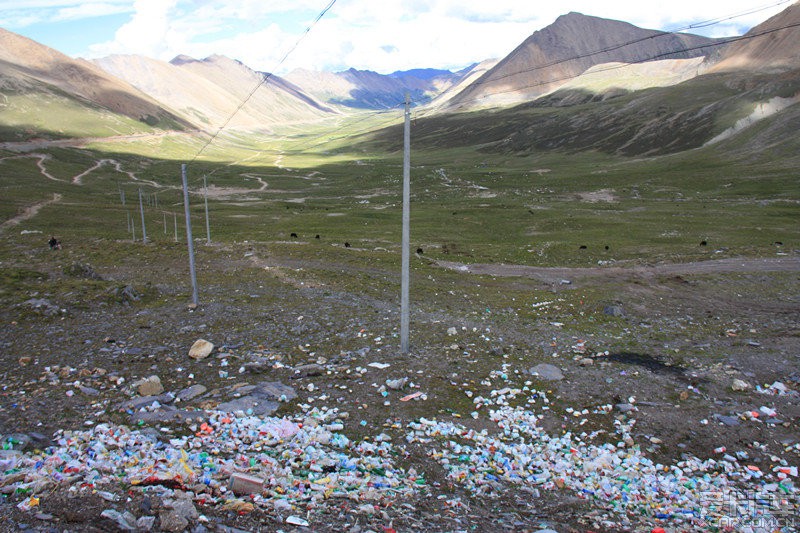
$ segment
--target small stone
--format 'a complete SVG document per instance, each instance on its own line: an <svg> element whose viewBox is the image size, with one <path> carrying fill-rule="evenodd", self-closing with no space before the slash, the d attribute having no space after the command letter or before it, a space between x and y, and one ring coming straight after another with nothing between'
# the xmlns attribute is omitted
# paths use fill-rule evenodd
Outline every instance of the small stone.
<svg viewBox="0 0 800 533"><path fill-rule="evenodd" d="M136 526L138 531L151 531L154 526L156 517L152 516L142 516L137 519Z"/></svg>
<svg viewBox="0 0 800 533"><path fill-rule="evenodd" d="M634 405L633 405L629 403L619 403L614 406L616 410L622 413L627 413L634 410L635 409Z"/></svg>
<svg viewBox="0 0 800 533"><path fill-rule="evenodd" d="M609 305L604 307L603 313L610 316L622 318L626 317L626 312L621 306L617 305Z"/></svg>
<svg viewBox="0 0 800 533"><path fill-rule="evenodd" d="M190 497L186 492L180 491L176 491L175 495L175 499L167 500L164 502L166 506L171 508L181 516L189 520L195 520L198 518L199 514Z"/></svg>
<svg viewBox="0 0 800 533"><path fill-rule="evenodd" d="M529 370L529 373L542 379L548 381L559 381L565 378L561 370L556 366L549 364L539 364Z"/></svg>
<svg viewBox="0 0 800 533"><path fill-rule="evenodd" d="M457 329L454 327L450 327L449 329L448 327L447 334L451 336L458 334L457 333Z"/></svg>
<svg viewBox="0 0 800 533"><path fill-rule="evenodd" d="M198 339L191 347L188 355L192 358L198 360L205 359L211 354L214 349L214 344L206 340L202 339Z"/></svg>
<svg viewBox="0 0 800 533"><path fill-rule="evenodd" d="M322 375L325 371L324 367L315 363L298 366L295 368L295 372L296 376L301 377L314 377Z"/></svg>
<svg viewBox="0 0 800 533"><path fill-rule="evenodd" d="M113 520L122 531L136 531L136 517L127 511L121 513L112 509L106 509L101 513L101 517Z"/></svg>
<svg viewBox="0 0 800 533"><path fill-rule="evenodd" d="M734 391L745 391L750 389L753 387L749 383L743 380L739 379L734 379L730 388Z"/></svg>
<svg viewBox="0 0 800 533"><path fill-rule="evenodd" d="M162 510L159 515L160 525L160 530L170 532L179 533L185 530L189 523L187 519L174 510Z"/></svg>
<svg viewBox="0 0 800 533"><path fill-rule="evenodd" d="M141 396L156 396L164 392L164 388L158 376L154 375L144 379L136 381L132 385Z"/></svg>
<svg viewBox="0 0 800 533"><path fill-rule="evenodd" d="M32 360L33 359L29 356L22 356L24 357L20 357L18 362L20 366L26 366L30 364Z"/></svg>
<svg viewBox="0 0 800 533"><path fill-rule="evenodd" d="M207 388L200 384L196 384L182 390L177 393L176 398L183 402L189 401L207 392Z"/></svg>
<svg viewBox="0 0 800 533"><path fill-rule="evenodd" d="M580 366L584 367L587 366L591 366L594 364L594 360L590 358L582 358L579 362Z"/></svg>
<svg viewBox="0 0 800 533"><path fill-rule="evenodd" d="M736 416L718 415L714 415L717 420L721 423L725 425L731 427L740 425L740 420Z"/></svg>

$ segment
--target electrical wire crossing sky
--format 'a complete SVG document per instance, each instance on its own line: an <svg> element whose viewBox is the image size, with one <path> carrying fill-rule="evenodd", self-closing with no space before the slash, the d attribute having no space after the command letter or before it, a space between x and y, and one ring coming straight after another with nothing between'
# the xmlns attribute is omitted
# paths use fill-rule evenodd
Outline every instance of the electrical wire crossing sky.
<svg viewBox="0 0 800 533"><path fill-rule="evenodd" d="M218 54L236 59L254 69L282 75L299 68L321 71L338 71L353 68L384 73L417 68L461 69L484 59L505 57L532 33L553 23L558 16L574 11L593 16L624 21L643 28L670 31L680 30L713 37L738 36L789 6L795 0L674 0L670 2L633 0L566 0L548 3L513 0L430 0L423 2L404 0L273 0L266 2L239 0L0 0L0 27L16 32L68 55L90 59L115 54L136 54L166 61L182 54L199 59Z"/></svg>

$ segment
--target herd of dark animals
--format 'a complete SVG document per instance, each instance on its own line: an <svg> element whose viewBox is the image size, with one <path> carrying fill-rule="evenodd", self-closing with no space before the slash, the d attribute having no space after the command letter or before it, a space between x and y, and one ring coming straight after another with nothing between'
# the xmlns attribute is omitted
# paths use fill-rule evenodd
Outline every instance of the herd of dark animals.
<svg viewBox="0 0 800 533"><path fill-rule="evenodd" d="M62 245L60 240L56 239L55 236L52 236L48 242L51 250L61 249ZM424 253L423 248L419 247L415 249L417 254L421 255ZM291 238L299 238L297 232L292 232L290 235ZM707 240L703 240L698 244L701 246L707 246ZM777 246L781 246L784 244L780 241L775 241L773 244ZM580 245L578 249L585 250L589 248L585 245ZM348 242L344 242L344 248L350 248L351 244ZM607 252L610 248L607 244L603 247ZM316 234L314 239L320 240L320 235Z"/></svg>
<svg viewBox="0 0 800 533"><path fill-rule="evenodd" d="M291 232L290 237L295 239L300 238L296 232ZM418 247L416 250L416 253L421 255L424 253L422 248ZM584 250L588 249L588 245L580 245L578 250ZM707 240L702 240L699 244L699 246L707 246ZM773 244L777 246L781 246L784 244L780 241L775 241ZM351 246L350 242L345 242L344 245L345 248L350 248ZM609 245L605 245L603 249L607 251L611 249ZM321 235L315 234L315 239L319 240ZM51 248L53 247L51 241ZM60 248L60 242L59 245Z"/></svg>

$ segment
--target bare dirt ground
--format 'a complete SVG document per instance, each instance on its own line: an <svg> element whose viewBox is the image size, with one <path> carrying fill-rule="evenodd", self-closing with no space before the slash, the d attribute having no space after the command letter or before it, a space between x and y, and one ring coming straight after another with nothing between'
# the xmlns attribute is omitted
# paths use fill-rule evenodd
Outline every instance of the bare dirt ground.
<svg viewBox="0 0 800 533"><path fill-rule="evenodd" d="M435 289L412 291L412 353L399 354L396 273L345 257L335 262L291 259L270 253L269 243L206 247L200 252L201 298L198 308L189 307L184 269L171 248L137 247L115 266L88 264L92 245L69 245L57 252L21 241L7 244L2 296L0 429L3 439L0 512L3 531L110 531L132 529L160 531L561 531L705 531L720 526L720 514L708 515L709 501L694 505L695 516L679 515L667 490L695 496L707 476L722 493L747 497L766 490L773 518L786 528L797 505L800 403L800 259L795 251L781 257L648 266L549 269L508 265L417 264L414 276L419 287L427 278ZM290 387L297 398L276 399L276 417L286 417L298 435L266 443L224 430L248 418L213 414L226 402L247 398L253 387L268 382ZM236 471L268 479L260 496L232 495L227 486ZM137 382L154 374L160 380L159 404L140 411L129 402L154 393ZM91 444L127 431L140 432L153 447ZM200 337L217 345L208 359L190 359L188 349ZM539 363L556 366L563 377L550 380L529 371ZM173 472L143 480L134 475L153 456L152 472ZM637 480L675 475L673 484L637 486ZM533 457L527 477L513 474L526 457ZM203 391L178 403L174 398L199 384ZM333 480L346 474L359 477L344 489ZM349 439L349 446L334 447L331 437ZM520 415L533 414L530 428Z"/></svg>

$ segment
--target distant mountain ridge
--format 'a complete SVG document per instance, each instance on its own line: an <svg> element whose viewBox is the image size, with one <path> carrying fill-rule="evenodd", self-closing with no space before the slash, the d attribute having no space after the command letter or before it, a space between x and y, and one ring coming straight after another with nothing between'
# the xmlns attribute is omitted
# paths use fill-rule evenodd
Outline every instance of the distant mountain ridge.
<svg viewBox="0 0 800 533"><path fill-rule="evenodd" d="M454 73L448 70L434 69L414 69L406 71L397 71L387 75L367 70L351 69L334 73L317 72L300 69L290 72L286 79L321 101L355 109L370 109L374 110L395 108L403 103L407 92L414 104L421 105L429 102L464 76L464 71Z"/></svg>
<svg viewBox="0 0 800 533"><path fill-rule="evenodd" d="M609 62L634 63L656 59L685 59L704 56L713 51L717 40L694 35L642 29L628 23L570 12L557 18L554 23L534 33L494 67L450 101L450 107L467 107L505 105L532 100L555 89L593 66Z"/></svg>
<svg viewBox="0 0 800 533"><path fill-rule="evenodd" d="M111 135L139 130L142 124L158 129L214 131L220 127L267 133L279 126L308 124L354 111L399 108L408 93L414 104L427 106L430 114L447 114L484 107L565 107L613 99L650 88L676 86L707 74L741 72L727 79L747 79L748 74L759 74L758 83L765 83L765 74L781 73L781 93L773 86L763 93L794 99L792 80L800 68L800 1L726 46L722 40L642 29L627 23L572 13L559 17L552 25L535 32L506 57L499 60L487 60L457 72L425 68L383 74L353 68L337 73L296 70L283 77L253 70L241 62L218 54L200 60L180 54L169 63L141 56L109 56L92 62L75 59L8 31L0 30L0 90L8 103L0 122L0 132L7 138L22 139L44 135L70 136L81 130L64 124L75 116L74 124L103 124L90 134ZM513 132L514 145L523 146L534 133L528 129ZM69 109L69 120L51 112L54 98L63 103L61 109ZM654 117L648 127L654 136L660 135L661 118ZM462 141L470 139L466 127L458 127ZM630 118L622 114L615 117L615 127ZM710 121L712 116L704 110L696 115ZM678 142L672 146L685 147L692 143ZM724 99L723 91L713 97Z"/></svg>
<svg viewBox="0 0 800 533"><path fill-rule="evenodd" d="M152 95L187 120L204 128L221 126L230 117L229 127L265 131L278 124L285 124L317 120L334 113L332 109L322 104L278 76L273 75L265 82L266 75L255 71L238 61L217 55L199 60L182 55L175 58L169 63L140 56L128 55L117 55L95 60L95 63L110 73ZM238 106L246 100L246 109L236 112Z"/></svg>

